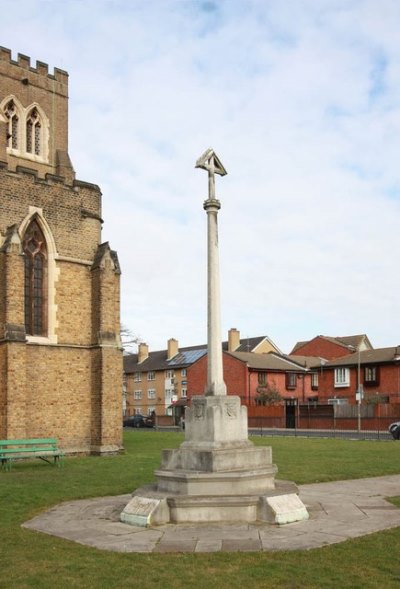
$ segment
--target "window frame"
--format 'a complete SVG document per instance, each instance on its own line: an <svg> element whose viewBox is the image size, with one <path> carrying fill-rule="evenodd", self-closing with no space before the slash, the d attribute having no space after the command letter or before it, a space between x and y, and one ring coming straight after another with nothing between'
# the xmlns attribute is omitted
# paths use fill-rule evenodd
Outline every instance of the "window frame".
<svg viewBox="0 0 400 589"><path fill-rule="evenodd" d="M0 109L8 125L7 153L14 156L25 159L46 164L49 163L49 121L45 113L38 103L34 102L25 108L14 95L9 95L1 102ZM11 103L13 108L13 114L9 113ZM34 114L34 120L31 119ZM27 146L30 142L30 148Z"/></svg>
<svg viewBox="0 0 400 589"><path fill-rule="evenodd" d="M319 373L317 372L312 372L311 375L311 389L314 390L318 390L319 386Z"/></svg>
<svg viewBox="0 0 400 589"><path fill-rule="evenodd" d="M286 372L285 375L285 386L286 390L295 390L297 387L297 373L293 372Z"/></svg>
<svg viewBox="0 0 400 589"><path fill-rule="evenodd" d="M334 387L337 388L345 388L350 386L350 368L348 367L338 367L334 369Z"/></svg>
<svg viewBox="0 0 400 589"><path fill-rule="evenodd" d="M364 385L367 386L378 386L380 381L380 374L379 365L373 364L375 365L372 365L364 366Z"/></svg>
<svg viewBox="0 0 400 589"><path fill-rule="evenodd" d="M265 386L267 383L267 374L268 373L259 371L257 374L257 379L258 385L263 386Z"/></svg>
<svg viewBox="0 0 400 589"><path fill-rule="evenodd" d="M23 238L22 244L24 255L24 318L26 334L29 336L40 337L48 337L48 249L46 239L42 230L36 218L33 218L26 228Z"/></svg>

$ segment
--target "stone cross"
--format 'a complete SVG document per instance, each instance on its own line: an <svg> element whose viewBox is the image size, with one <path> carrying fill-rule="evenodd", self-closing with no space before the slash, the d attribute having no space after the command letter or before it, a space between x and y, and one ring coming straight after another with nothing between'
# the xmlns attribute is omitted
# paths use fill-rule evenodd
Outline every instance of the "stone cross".
<svg viewBox="0 0 400 589"><path fill-rule="evenodd" d="M215 195L215 174L223 176L228 174L213 149L209 148L196 162L196 168L205 169L208 173L208 186L209 190L208 199L204 201L203 207L207 213L207 222L208 226L207 241L208 295L207 299L208 319L207 335L208 347L207 351L208 355L207 381L205 395L209 396L226 395L227 391L223 376L220 306L219 271L218 230L217 215L221 206Z"/></svg>

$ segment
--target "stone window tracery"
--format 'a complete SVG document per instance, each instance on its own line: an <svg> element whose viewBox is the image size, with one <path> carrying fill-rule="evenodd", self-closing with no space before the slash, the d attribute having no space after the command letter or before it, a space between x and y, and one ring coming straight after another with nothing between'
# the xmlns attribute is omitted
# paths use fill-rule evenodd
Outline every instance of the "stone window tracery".
<svg viewBox="0 0 400 589"><path fill-rule="evenodd" d="M25 256L24 260L25 264L25 327L27 335L42 336L47 334L47 267L47 262L48 256L46 242L43 233L35 219L28 225L23 241L23 249Z"/></svg>
<svg viewBox="0 0 400 589"><path fill-rule="evenodd" d="M25 109L16 97L10 95L1 102L0 107L0 112L5 118L8 124L7 129L7 151L14 156L30 159L35 161L44 162L48 162L49 135L50 125L45 113L37 103L33 103Z"/></svg>
<svg viewBox="0 0 400 589"><path fill-rule="evenodd" d="M41 155L41 123L39 114L37 109L35 107L29 114L27 118L26 127L26 152L36 155Z"/></svg>
<svg viewBox="0 0 400 589"><path fill-rule="evenodd" d="M10 100L7 104L4 110L5 115L9 122L8 133L8 144L10 148L14 149L18 149L19 137L18 130L19 120L17 108L13 100Z"/></svg>

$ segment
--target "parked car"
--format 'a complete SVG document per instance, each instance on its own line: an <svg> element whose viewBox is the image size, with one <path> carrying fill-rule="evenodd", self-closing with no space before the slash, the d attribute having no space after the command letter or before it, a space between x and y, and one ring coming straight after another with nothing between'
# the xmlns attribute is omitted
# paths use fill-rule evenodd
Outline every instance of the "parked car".
<svg viewBox="0 0 400 589"><path fill-rule="evenodd" d="M132 427L136 428L145 427L154 427L154 416L146 416L139 414L134 414L136 415L128 416L123 418L123 427Z"/></svg>
<svg viewBox="0 0 400 589"><path fill-rule="evenodd" d="M389 431L392 435L395 440L400 440L400 421L399 421L391 424L388 429Z"/></svg>

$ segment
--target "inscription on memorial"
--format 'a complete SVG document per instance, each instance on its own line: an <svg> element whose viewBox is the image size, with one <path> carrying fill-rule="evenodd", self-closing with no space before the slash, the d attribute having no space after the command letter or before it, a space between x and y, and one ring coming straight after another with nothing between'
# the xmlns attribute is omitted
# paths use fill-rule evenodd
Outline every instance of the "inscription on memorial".
<svg viewBox="0 0 400 589"><path fill-rule="evenodd" d="M147 516L151 514L153 510L158 506L159 500L150 498L143 497L139 497L135 496L130 502L125 509L126 513L133 515Z"/></svg>

